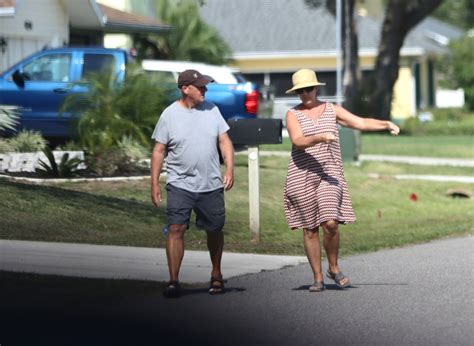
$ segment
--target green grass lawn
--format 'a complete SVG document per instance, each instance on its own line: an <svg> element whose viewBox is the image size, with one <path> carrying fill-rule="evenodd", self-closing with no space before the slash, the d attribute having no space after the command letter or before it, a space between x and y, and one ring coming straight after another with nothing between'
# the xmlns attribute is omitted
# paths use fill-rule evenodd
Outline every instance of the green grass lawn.
<svg viewBox="0 0 474 346"><path fill-rule="evenodd" d="M396 137L386 134L365 133L361 135L361 154L391 155L416 156L457 158L474 159L474 137L464 135L448 136L405 136L401 135ZM261 150L291 151L291 143L289 138L283 138L283 143L276 145L264 145L260 146Z"/></svg>
<svg viewBox="0 0 474 346"><path fill-rule="evenodd" d="M163 247L165 240L161 230L165 223L165 205L154 209L149 200L149 180L130 182L99 182L56 184L41 186L10 182L0 179L0 219L0 238L153 247ZM448 189L460 186L473 192L472 185L455 183L420 181L400 181L393 179L391 175L403 173L469 175L469 169L369 163L365 163L360 166L346 165L346 176L358 222L342 227L342 254L349 254L405 245L448 236L474 233L474 199L455 199L445 195ZM235 187L226 194L227 221L225 229L227 251L303 255L301 231L289 231L284 218L282 198L288 158L274 157L261 157L260 181L261 205L261 244L251 244L248 223L248 173L245 156L238 156L236 160ZM186 249L206 249L205 235L193 226L186 236ZM370 179L367 173L380 173L381 179ZM415 192L419 199L415 202L411 201L409 195Z"/></svg>
<svg viewBox="0 0 474 346"><path fill-rule="evenodd" d="M361 153L366 154L395 155L414 156L439 157L456 158L474 159L474 137L465 135L449 136L402 136L393 137L388 135L372 134L365 134L361 136Z"/></svg>

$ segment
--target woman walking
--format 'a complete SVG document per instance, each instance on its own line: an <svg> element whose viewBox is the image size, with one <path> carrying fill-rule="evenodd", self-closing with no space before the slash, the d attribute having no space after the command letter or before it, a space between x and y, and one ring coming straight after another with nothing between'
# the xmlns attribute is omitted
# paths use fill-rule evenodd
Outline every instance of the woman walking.
<svg viewBox="0 0 474 346"><path fill-rule="evenodd" d="M342 107L317 99L318 86L326 84L318 82L315 71L302 69L292 74L293 87L285 93L297 93L301 101L296 107L289 109L286 115L286 126L293 146L284 191L284 206L286 218L290 229L303 229L304 248L314 276L314 282L308 289L312 292L319 292L325 289L321 261L321 250L319 238L319 227L323 229L323 243L328 261L327 277L335 281L338 287L345 288L351 285L348 277L344 275L338 265L339 237L339 225L356 221L344 175L339 143L338 124L362 131L375 131L388 130L393 135L398 135L400 129L392 122L356 116Z"/></svg>

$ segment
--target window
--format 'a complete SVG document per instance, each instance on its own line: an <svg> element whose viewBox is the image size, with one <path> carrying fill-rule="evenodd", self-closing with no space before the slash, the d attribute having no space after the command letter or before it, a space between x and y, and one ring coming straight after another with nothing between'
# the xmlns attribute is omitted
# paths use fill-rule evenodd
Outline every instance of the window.
<svg viewBox="0 0 474 346"><path fill-rule="evenodd" d="M113 55L109 54L84 54L83 68L82 73L81 80L88 80L87 76L91 74L111 73L114 69L115 63L115 59Z"/></svg>
<svg viewBox="0 0 474 346"><path fill-rule="evenodd" d="M39 57L23 66L23 71L27 80L35 81L56 82L69 82L69 75L71 60L71 54L52 54Z"/></svg>

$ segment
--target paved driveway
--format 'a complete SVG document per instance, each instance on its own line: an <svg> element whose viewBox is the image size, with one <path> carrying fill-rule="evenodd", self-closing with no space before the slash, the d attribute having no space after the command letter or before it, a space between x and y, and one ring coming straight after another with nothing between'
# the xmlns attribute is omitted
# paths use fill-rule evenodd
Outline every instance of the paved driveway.
<svg viewBox="0 0 474 346"><path fill-rule="evenodd" d="M2 309L4 333L0 333L0 344L15 344L9 341L33 341L37 344L178 345L433 345L473 345L474 336L473 299L473 253L474 237L447 239L414 246L343 258L340 264L354 282L351 288L341 291L328 281L328 289L321 293L309 293L307 289L311 275L307 264L231 278L227 284L229 291L222 296L209 296L204 285L188 286L180 299L163 299L158 289L141 290L139 283L131 282L126 289L100 299L70 291L50 288L47 295L36 301L38 306L20 308L6 304ZM34 294L25 288L21 294ZM9 302L5 296L3 302Z"/></svg>

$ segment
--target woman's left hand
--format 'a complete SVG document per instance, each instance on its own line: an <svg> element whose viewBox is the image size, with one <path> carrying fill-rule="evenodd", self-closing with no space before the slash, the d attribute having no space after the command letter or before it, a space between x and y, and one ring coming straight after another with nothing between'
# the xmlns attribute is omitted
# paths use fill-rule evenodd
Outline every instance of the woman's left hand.
<svg viewBox="0 0 474 346"><path fill-rule="evenodd" d="M393 135L398 135L400 131L399 127L392 122L390 121L388 121L388 128L387 128L389 132Z"/></svg>

